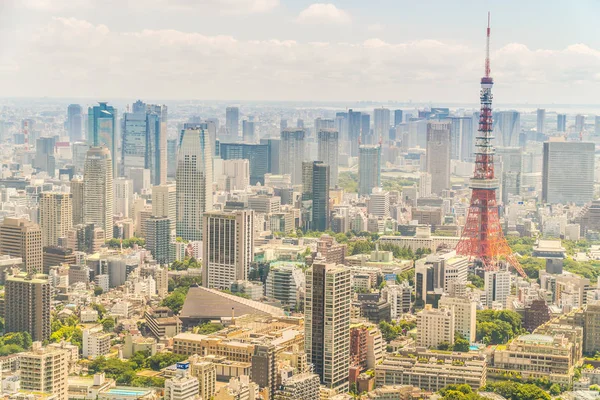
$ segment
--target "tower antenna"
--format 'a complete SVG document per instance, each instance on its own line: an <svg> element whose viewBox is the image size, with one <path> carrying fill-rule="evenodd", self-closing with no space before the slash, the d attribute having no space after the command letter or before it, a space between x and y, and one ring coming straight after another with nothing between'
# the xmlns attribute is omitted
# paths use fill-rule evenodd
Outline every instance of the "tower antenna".
<svg viewBox="0 0 600 400"><path fill-rule="evenodd" d="M488 23L487 27L486 44L486 49L485 70L485 77L490 77L490 71L491 73L490 66L490 34L491 30L490 26L491 16L490 12L488 12Z"/></svg>

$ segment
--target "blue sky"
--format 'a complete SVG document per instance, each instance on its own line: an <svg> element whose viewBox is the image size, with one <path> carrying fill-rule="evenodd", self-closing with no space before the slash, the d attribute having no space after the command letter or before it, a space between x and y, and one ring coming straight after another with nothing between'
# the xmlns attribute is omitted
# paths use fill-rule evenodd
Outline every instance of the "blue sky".
<svg viewBox="0 0 600 400"><path fill-rule="evenodd" d="M0 0L0 80L4 96L196 98L201 99L280 100L346 100L464 102L471 103L483 68L484 35L487 10L492 11L492 72L496 80L495 95L504 103L598 103L595 93L600 89L600 37L595 33L600 2L588 0L572 1L460 1L346 0L317 2L297 0Z"/></svg>

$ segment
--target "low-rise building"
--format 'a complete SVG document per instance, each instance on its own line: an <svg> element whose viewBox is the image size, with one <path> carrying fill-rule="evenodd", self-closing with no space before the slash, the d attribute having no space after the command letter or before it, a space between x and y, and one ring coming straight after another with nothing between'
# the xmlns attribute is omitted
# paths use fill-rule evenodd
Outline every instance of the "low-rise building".
<svg viewBox="0 0 600 400"><path fill-rule="evenodd" d="M176 316L173 313L168 307L159 307L145 313L145 318L147 326L150 331L155 338L160 339L173 337L179 334L182 329L182 321Z"/></svg>

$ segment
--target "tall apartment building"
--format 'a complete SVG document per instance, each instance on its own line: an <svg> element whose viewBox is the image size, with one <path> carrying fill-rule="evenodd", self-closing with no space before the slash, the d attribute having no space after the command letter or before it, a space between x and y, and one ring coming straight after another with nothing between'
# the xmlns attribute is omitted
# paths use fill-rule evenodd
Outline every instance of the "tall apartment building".
<svg viewBox="0 0 600 400"><path fill-rule="evenodd" d="M430 197L432 193L432 177L430 173L426 172L420 172L419 175L419 185L418 196L421 197Z"/></svg>
<svg viewBox="0 0 600 400"><path fill-rule="evenodd" d="M101 246L103 246L106 240L105 230L92 224L81 224L72 227L67 233L67 248L71 249L74 251L82 251L91 254L98 252Z"/></svg>
<svg viewBox="0 0 600 400"><path fill-rule="evenodd" d="M492 308L495 301L501 304L503 308L506 307L506 300L510 294L511 284L511 279L510 272L505 270L501 270L497 271L486 271L484 275L484 289L486 296L486 305L488 308Z"/></svg>
<svg viewBox="0 0 600 400"><path fill-rule="evenodd" d="M174 245L171 241L172 222L167 216L159 217L151 216L145 220L145 246L151 253L154 259L160 264L169 264L175 260L175 252Z"/></svg>
<svg viewBox="0 0 600 400"><path fill-rule="evenodd" d="M74 254L72 249L64 247L54 246L44 246L43 249L43 273L48 274L51 267L56 266L60 266L64 264L70 265L74 265L77 263L75 254ZM69 281L69 285L74 282Z"/></svg>
<svg viewBox="0 0 600 400"><path fill-rule="evenodd" d="M450 188L450 138L451 122L429 122L427 126L427 172L431 174L432 180L431 188L432 192L439 195L442 191Z"/></svg>
<svg viewBox="0 0 600 400"><path fill-rule="evenodd" d="M21 389L34 392L54 395L59 400L68 400L68 385L69 363L70 355L68 350L51 346L43 347L39 341L33 343L32 350L20 354L20 368L21 372L20 381Z"/></svg>
<svg viewBox="0 0 600 400"><path fill-rule="evenodd" d="M454 315L451 309L434 309L430 304L426 304L424 309L417 313L417 346L432 348L436 348L441 343L454 343L455 327Z"/></svg>
<svg viewBox="0 0 600 400"><path fill-rule="evenodd" d="M252 381L258 384L261 389L265 388L269 393L269 398L273 398L277 387L278 376L277 375L278 370L276 362L276 346L272 344L257 344L254 349L254 353L252 357L251 377Z"/></svg>
<svg viewBox="0 0 600 400"><path fill-rule="evenodd" d="M542 199L545 203L560 204L574 203L580 205L587 203L594 199L595 144L591 142L579 142L551 141L544 143L543 154Z"/></svg>
<svg viewBox="0 0 600 400"><path fill-rule="evenodd" d="M100 102L98 106L88 107L88 145L94 147L103 147L107 149L108 153L108 159L111 164L110 172L112 177L117 177L117 165L118 155L117 151L119 142L118 135L118 124L117 111L113 106L108 106L106 102ZM111 191L112 189L112 181L111 183ZM112 211L112 203L111 205L111 213Z"/></svg>
<svg viewBox="0 0 600 400"><path fill-rule="evenodd" d="M84 223L84 182L81 176L78 176L73 178L70 182L70 191L72 198L72 226L78 225Z"/></svg>
<svg viewBox="0 0 600 400"><path fill-rule="evenodd" d="M83 207L84 219L84 223L89 224L93 224L103 229L107 239L113 238L113 203L114 199L113 180L113 164L110 151L105 147L91 147L87 152L84 170L84 202Z"/></svg>
<svg viewBox="0 0 600 400"><path fill-rule="evenodd" d="M7 277L5 284L5 332L29 332L34 341L43 341L49 339L51 332L50 317L51 288L47 279L42 275L19 275Z"/></svg>
<svg viewBox="0 0 600 400"><path fill-rule="evenodd" d="M204 237L203 242L203 252L204 256L202 269L203 277L202 282L204 287L224 289L228 289L232 283L238 280L247 280L250 266L254 255L254 212L247 210L239 210L232 212L210 212L204 213L203 220Z"/></svg>
<svg viewBox="0 0 600 400"><path fill-rule="evenodd" d="M59 238L65 238L68 230L71 228L73 219L72 214L72 195L68 193L50 192L44 192L40 195L39 202L39 216L40 226L42 233L42 242L43 246L57 246Z"/></svg>
<svg viewBox="0 0 600 400"><path fill-rule="evenodd" d="M600 351L600 300L587 305L584 314L584 343L583 352L587 354L594 354L598 351Z"/></svg>
<svg viewBox="0 0 600 400"><path fill-rule="evenodd" d="M211 140L208 130L197 128L183 130L181 134L178 159L176 186L177 209L176 214L176 226L177 236L190 241L202 240L203 233L202 220L203 213L211 210L213 206L213 193L212 189L213 175L213 153Z"/></svg>
<svg viewBox="0 0 600 400"><path fill-rule="evenodd" d="M320 400L320 386L319 375L307 372L306 372L300 374L294 375L283 381L281 387L276 393L274 399L277 400L294 400L298 399L309 400Z"/></svg>
<svg viewBox="0 0 600 400"><path fill-rule="evenodd" d="M89 357L94 358L108 354L110 351L112 334L105 332L101 329L95 328L97 329L83 329L82 348L82 353L83 357L87 358Z"/></svg>
<svg viewBox="0 0 600 400"><path fill-rule="evenodd" d="M166 217L170 219L173 225L175 224L177 207L176 184L165 184L152 187L152 215L156 217Z"/></svg>
<svg viewBox="0 0 600 400"><path fill-rule="evenodd" d="M385 191L381 188L374 188L372 193L370 195L368 202L368 210L369 214L384 218L390 216L390 207L389 192Z"/></svg>
<svg viewBox="0 0 600 400"><path fill-rule="evenodd" d="M280 148L280 161L279 170L280 174L290 174L292 181L292 185L297 185L302 183L302 163L305 157L305 131L302 129L292 129L288 128L283 130L281 133Z"/></svg>
<svg viewBox="0 0 600 400"><path fill-rule="evenodd" d="M348 391L348 382L350 359L350 319L351 297L351 275L349 270L342 266L315 262L306 273L305 324L305 346L308 362L313 364L315 373L319 375L322 384L329 388L338 389L344 391Z"/></svg>
<svg viewBox="0 0 600 400"><path fill-rule="evenodd" d="M358 147L359 161L358 170L359 178L358 176L359 185L358 190L359 196L369 196L372 192L373 188L381 186L381 145L362 145Z"/></svg>
<svg viewBox="0 0 600 400"><path fill-rule="evenodd" d="M195 360L190 359L191 369L191 375L197 378L199 382L199 394L202 399L212 399L216 391L216 380L217 372L215 363L209 361Z"/></svg>
<svg viewBox="0 0 600 400"><path fill-rule="evenodd" d="M477 306L476 302L467 298L446 296L442 296L438 304L440 308L451 309L454 319L454 324L455 330L465 337L470 343L474 343L476 335L476 310Z"/></svg>
<svg viewBox="0 0 600 400"><path fill-rule="evenodd" d="M318 131L318 160L322 162L330 167L330 183L331 187L335 187L338 183L339 167L339 155L340 151L339 142L339 135L338 130L323 128Z"/></svg>
<svg viewBox="0 0 600 400"><path fill-rule="evenodd" d="M308 214L304 219L305 230L324 231L329 228L329 196L330 182L329 180L330 170L329 166L318 161L312 162L303 162L303 188L302 199L304 205L310 204Z"/></svg>
<svg viewBox="0 0 600 400"><path fill-rule="evenodd" d="M17 218L5 218L0 226L0 254L9 255L13 257L18 257L22 259L26 272L32 274L41 273L43 270L43 255L42 232L38 225L28 220Z"/></svg>
<svg viewBox="0 0 600 400"><path fill-rule="evenodd" d="M375 140L379 140L380 137L384 141L389 141L389 131L391 124L390 122L391 116L390 110L385 108L378 108L374 110L374 132Z"/></svg>

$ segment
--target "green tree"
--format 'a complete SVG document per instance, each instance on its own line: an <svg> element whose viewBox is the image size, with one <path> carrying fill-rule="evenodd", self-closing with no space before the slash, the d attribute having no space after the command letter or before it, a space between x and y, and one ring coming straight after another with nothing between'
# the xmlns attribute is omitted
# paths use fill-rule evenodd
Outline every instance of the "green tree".
<svg viewBox="0 0 600 400"><path fill-rule="evenodd" d="M179 287L170 294L161 302L161 306L165 306L172 310L174 314L178 314L181 310L185 301L186 296L189 288Z"/></svg>
<svg viewBox="0 0 600 400"><path fill-rule="evenodd" d="M99 286L95 286L94 289L94 294L95 296L99 296L99 295L103 294L103 289Z"/></svg>
<svg viewBox="0 0 600 400"><path fill-rule="evenodd" d="M194 330L195 333L208 335L223 329L225 327L221 324L208 322L201 325L197 326Z"/></svg>
<svg viewBox="0 0 600 400"><path fill-rule="evenodd" d="M442 342L438 344L437 349L439 350L446 351L451 350L452 347L450 343L448 342Z"/></svg>
<svg viewBox="0 0 600 400"><path fill-rule="evenodd" d="M455 334L455 338L453 346L453 351L462 352L468 352L469 350L470 344L468 340L462 335L460 333L456 332Z"/></svg>
<svg viewBox="0 0 600 400"><path fill-rule="evenodd" d="M475 287L479 289L483 289L484 287L484 279L479 276L475 274L471 273L468 274L468 279Z"/></svg>
<svg viewBox="0 0 600 400"><path fill-rule="evenodd" d="M114 330L115 326L115 319L111 317L107 317L102 320L101 323L103 327L104 332L111 332Z"/></svg>

